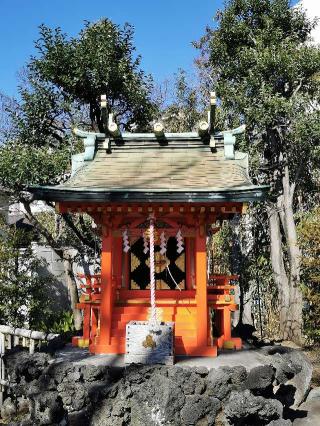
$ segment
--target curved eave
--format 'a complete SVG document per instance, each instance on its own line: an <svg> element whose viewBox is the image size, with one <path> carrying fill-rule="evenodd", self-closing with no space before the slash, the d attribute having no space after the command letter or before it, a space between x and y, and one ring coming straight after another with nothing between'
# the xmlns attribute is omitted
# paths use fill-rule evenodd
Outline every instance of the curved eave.
<svg viewBox="0 0 320 426"><path fill-rule="evenodd" d="M155 190L114 189L110 191L99 189L82 189L34 186L28 189L34 195L34 199L61 202L95 202L99 203L122 202L183 202L194 203L199 202L203 203L227 201L228 202L239 202L260 201L265 200L270 186L254 186L248 187L213 190L193 190L169 191L165 189Z"/></svg>

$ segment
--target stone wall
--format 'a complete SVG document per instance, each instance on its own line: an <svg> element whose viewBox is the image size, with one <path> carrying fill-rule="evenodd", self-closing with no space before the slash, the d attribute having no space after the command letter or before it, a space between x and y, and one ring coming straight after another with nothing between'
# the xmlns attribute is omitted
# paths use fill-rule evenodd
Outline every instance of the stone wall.
<svg viewBox="0 0 320 426"><path fill-rule="evenodd" d="M84 365L68 362L56 363L50 355L38 353L32 356L24 352L8 354L5 361L11 384L12 394L6 399L1 411L3 419L13 425L38 425L109 426L128 425L141 426L164 425L195 425L199 426L210 425L264 425L283 426L292 424L292 420L297 417L304 417L307 413L299 408L299 404L303 401L308 390L311 376L311 367L300 352L279 347L265 349L263 355L266 360L266 364L248 370L244 366L232 367L224 367L208 370L203 367L183 368L179 367L131 365L127 368L117 368L102 366Z"/></svg>

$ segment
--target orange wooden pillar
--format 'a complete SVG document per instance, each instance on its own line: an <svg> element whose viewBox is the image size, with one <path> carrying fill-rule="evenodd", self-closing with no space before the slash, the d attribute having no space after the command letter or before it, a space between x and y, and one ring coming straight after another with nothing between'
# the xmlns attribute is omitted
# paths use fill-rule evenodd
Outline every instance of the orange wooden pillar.
<svg viewBox="0 0 320 426"><path fill-rule="evenodd" d="M223 332L224 340L230 340L231 338L231 312L229 308L228 307L224 307L223 312Z"/></svg>
<svg viewBox="0 0 320 426"><path fill-rule="evenodd" d="M233 337L232 338L231 331L231 311L229 307L224 307L223 312L223 347L226 349L241 349L242 347L242 342L241 338Z"/></svg>
<svg viewBox="0 0 320 426"><path fill-rule="evenodd" d="M89 345L90 331L90 326L91 312L91 308L90 304L87 304L84 309L83 320L83 338L85 341L84 345L85 344L87 346Z"/></svg>
<svg viewBox="0 0 320 426"><path fill-rule="evenodd" d="M98 343L95 347L95 353L110 353L112 318L113 297L112 268L112 250L113 240L111 230L108 233L103 235L102 242L101 265L101 290L100 323L100 333Z"/></svg>
<svg viewBox="0 0 320 426"><path fill-rule="evenodd" d="M216 356L217 352L216 347L208 347L208 314L207 291L207 265L206 242L206 236L204 226L200 226L197 232L195 243L195 261L196 283L196 292L197 314L197 348L194 355L210 356Z"/></svg>
<svg viewBox="0 0 320 426"><path fill-rule="evenodd" d="M93 345L95 345L97 331L98 323L98 309L92 308L91 313L91 331L90 338Z"/></svg>

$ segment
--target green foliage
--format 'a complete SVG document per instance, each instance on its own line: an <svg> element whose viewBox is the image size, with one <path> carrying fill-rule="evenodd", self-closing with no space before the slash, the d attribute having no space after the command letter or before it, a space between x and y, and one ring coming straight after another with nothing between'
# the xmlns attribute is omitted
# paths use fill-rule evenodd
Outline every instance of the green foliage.
<svg viewBox="0 0 320 426"><path fill-rule="evenodd" d="M95 258L100 258L101 246L101 239L99 233L97 234L92 227L92 218L86 214L67 214L59 215L54 213L54 211L45 211L47 212L36 213L35 216L38 223L45 227L53 238L57 247L72 247L76 249L77 253L74 258L75 263L77 261L81 262L85 256L89 263L93 263ZM40 244L46 244L46 239L40 234L39 239Z"/></svg>
<svg viewBox="0 0 320 426"><path fill-rule="evenodd" d="M51 311L44 319L39 326L39 330L52 333L61 334L75 331L73 313L72 311Z"/></svg>
<svg viewBox="0 0 320 426"><path fill-rule="evenodd" d="M14 194L27 188L32 185L42 185L58 183L61 176L65 173L69 166L70 153L66 148L54 150L47 146L41 147L31 147L26 144L10 142L0 148L0 186Z"/></svg>
<svg viewBox="0 0 320 426"><path fill-rule="evenodd" d="M305 301L304 320L305 333L311 343L320 342L320 207L317 206L309 212L300 215L300 221L297 229L300 243L302 256L301 260L303 293Z"/></svg>
<svg viewBox="0 0 320 426"><path fill-rule="evenodd" d="M319 80L317 76L320 65L320 51L318 47L310 44L305 44L314 25L300 8L292 8L288 0L228 0L225 10L217 14L218 27L214 30L208 29L206 35L195 45L201 49L201 59L197 63L202 67L208 67L218 95L222 101L226 126L232 126L243 121L247 124L247 136L241 147L251 154L255 168L255 176L259 182L270 183L276 194L281 193L282 168L289 165L291 179L297 182L298 189L310 184L311 170L319 161L318 157L320 136L319 111L315 106L319 99Z"/></svg>
<svg viewBox="0 0 320 426"><path fill-rule="evenodd" d="M209 260L212 255L212 270L213 274L234 274L239 275L240 299L240 323L242 320L242 316L245 299L244 295L249 292L252 303L251 319L253 319L253 324L260 332L260 313L262 322L262 336L274 339L277 335L279 327L277 315L277 291L273 284L271 264L270 261L270 245L267 229L262 225L266 220L265 212L260 205L252 205L249 210L247 215L241 217L237 217L230 221L224 221L218 231L213 234L208 248L213 251L209 256Z"/></svg>
<svg viewBox="0 0 320 426"><path fill-rule="evenodd" d="M30 243L33 237L31 233L6 226L0 218L0 296L1 300L0 309L0 321L5 324L9 324L16 327L21 326L27 323L32 327L36 328L45 317L49 307L47 292L48 286L50 279L41 277L38 272L43 263L35 257Z"/></svg>
<svg viewBox="0 0 320 426"><path fill-rule="evenodd" d="M169 104L165 102L166 100L162 98L162 101L165 105L159 108L160 110L161 120L163 121L166 131L173 132L183 132L195 130L196 126L203 117L199 94L196 87L191 84L188 80L186 72L184 70L180 69L176 75L173 84L172 92Z"/></svg>
<svg viewBox="0 0 320 426"><path fill-rule="evenodd" d="M6 123L0 125L0 187L14 199L23 202L29 220L40 235L37 239L49 244L60 258L65 260L72 270L72 263L78 260L74 255L73 247L77 250L77 256L93 258L92 254L100 250L89 216L64 214L56 219L51 215L35 216L30 207L31 202L26 190L32 185L57 184L66 178L69 171L71 154L84 148L71 134L71 128L76 124L87 129L104 132L100 104L100 96L106 93L109 111L115 112L115 119L122 129L142 130L148 126L156 111L155 106L151 99L152 80L140 69L140 57L136 56L133 44L133 28L129 25L119 27L107 19L91 24L87 22L77 36L70 38L59 29L51 29L42 25L36 47L37 53L26 66L19 92L19 101L5 99L1 96L1 112L4 103ZM0 286L3 305L0 311L0 316L3 321L21 325L26 319L31 327L47 329L67 329L71 327L71 317L66 314L64 318L56 317L52 309L49 278L41 279L37 272L41 262L34 258L30 246L22 251L17 250L14 242L16 237L11 236L1 241L2 253ZM79 329L79 318L76 311L77 292L75 280L70 276L69 291L75 296L71 298L75 321ZM26 317L19 310L22 305L26 306ZM6 229L4 235L10 235L11 231Z"/></svg>
<svg viewBox="0 0 320 426"><path fill-rule="evenodd" d="M294 213L298 206L309 204L319 183L320 112L319 108L320 82L319 78L320 60L320 48L309 41L310 32L316 23L307 19L303 10L298 7L292 8L289 0L228 0L223 11L217 13L217 25L215 29L209 29L197 45L201 53L197 63L200 68L200 75L206 80L203 85L213 84L220 100L224 119L224 127L233 127L245 122L247 129L245 137L238 142L238 149L250 153L251 175L255 184L270 184L270 198L261 213L264 220L258 220L256 229L260 230L252 234L252 246L256 249L248 251L243 261L243 277L249 285L259 282L263 293L272 294L271 300L278 301L279 307L289 303L280 326L282 336L301 342L298 328L301 303L296 291L290 291L299 284L299 252L295 236ZM268 232L268 223L272 224L272 255L273 280L278 289L271 286L269 242L265 245L262 240ZM288 290L284 285L287 280ZM265 214L268 208L269 216Z"/></svg>
<svg viewBox="0 0 320 426"><path fill-rule="evenodd" d="M233 269L232 260L232 256L233 234L232 229L228 222L225 222L221 228L216 232L212 236L210 244L212 252L213 259L212 260L212 270L213 274L231 274Z"/></svg>
<svg viewBox="0 0 320 426"><path fill-rule="evenodd" d="M29 72L50 87L67 102L74 102L80 106L88 106L92 126L97 130L103 131L100 106L100 95L106 93L109 107L113 110L123 126L127 128L134 124L140 127L145 127L151 119L154 109L149 97L151 86L151 79L146 77L144 73L140 68L140 57L134 57L133 32L133 27L127 23L122 29L107 19L102 19L94 24L87 21L77 37L69 38L64 34L60 28L50 29L44 25L40 25L40 39L35 43L39 55L33 59L29 65Z"/></svg>
<svg viewBox="0 0 320 426"><path fill-rule="evenodd" d="M12 124L11 139L6 139L0 153L0 184L9 192L14 193L18 198L18 193L33 184L55 184L64 178L69 169L71 154L79 151L78 141L69 133L75 123L96 130L103 131L100 107L100 96L106 93L109 107L115 113L118 123L125 128L135 125L138 129L147 126L156 108L150 99L151 83L140 68L140 57L134 58L133 31L131 25L125 25L123 29L106 19L93 24L87 22L77 37L69 38L58 28L53 30L42 25L40 29L40 37L36 44L38 55L29 62L24 73L24 80L19 90L22 102L10 101L2 96L6 112L6 117Z"/></svg>

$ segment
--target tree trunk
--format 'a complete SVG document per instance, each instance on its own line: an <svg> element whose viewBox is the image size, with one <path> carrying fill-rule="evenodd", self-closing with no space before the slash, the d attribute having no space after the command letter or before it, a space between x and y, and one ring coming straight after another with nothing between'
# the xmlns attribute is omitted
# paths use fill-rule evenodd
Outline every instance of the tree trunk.
<svg viewBox="0 0 320 426"><path fill-rule="evenodd" d="M73 313L74 321L74 326L77 331L82 330L82 318L81 311L76 308L76 304L80 302L79 301L77 285L73 271L73 262L72 258L66 250L64 253L63 259L65 273L68 290L70 301L71 308Z"/></svg>
<svg viewBox="0 0 320 426"><path fill-rule="evenodd" d="M302 344L302 316L303 300L300 288L300 250L298 244L297 235L292 203L293 203L293 186L290 187L288 166L286 166L284 170L284 175L282 180L283 184L283 195L278 201L281 222L286 239L286 245L288 257L288 276L290 288L289 309L284 339L292 340L299 344Z"/></svg>
<svg viewBox="0 0 320 426"><path fill-rule="evenodd" d="M289 185L289 177L285 175L283 185L283 194L278 199L277 205L269 206L268 211L270 231L271 249L271 260L275 284L277 285L280 311L280 334L284 340L291 340L298 344L302 344L302 305L303 301L301 292L299 286L299 252L299 248L297 242L297 237L292 205L292 196ZM282 239L281 224L283 228L288 257L288 261L286 265Z"/></svg>
<svg viewBox="0 0 320 426"><path fill-rule="evenodd" d="M279 215L276 206L268 206L268 213L270 233L271 259L274 280L278 290L280 321L279 328L280 326L280 333L284 339L285 332L284 331L286 327L289 308L290 291L289 282L285 269L282 244L282 239Z"/></svg>

